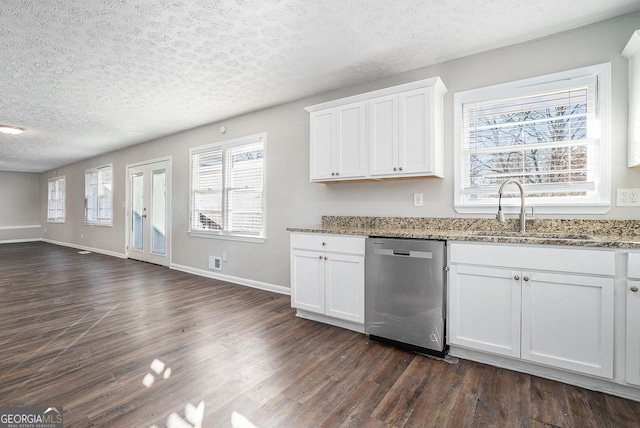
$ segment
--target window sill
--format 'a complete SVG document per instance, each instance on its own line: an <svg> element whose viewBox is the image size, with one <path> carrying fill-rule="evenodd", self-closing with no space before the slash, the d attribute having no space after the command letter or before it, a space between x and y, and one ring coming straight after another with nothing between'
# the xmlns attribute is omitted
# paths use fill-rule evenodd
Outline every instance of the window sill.
<svg viewBox="0 0 640 428"><path fill-rule="evenodd" d="M84 222L85 226L91 226L108 227L113 227L113 224L111 223L100 223L86 222L86 221Z"/></svg>
<svg viewBox="0 0 640 428"><path fill-rule="evenodd" d="M263 243L266 241L266 237L259 237L239 235L221 234L217 233L194 231L188 231L189 235L193 237L213 239L229 240L234 241L246 242L259 243Z"/></svg>
<svg viewBox="0 0 640 428"><path fill-rule="evenodd" d="M557 206L549 205L540 205L533 203L525 203L527 213L531 213L531 207L534 207L534 211L536 215L540 214L547 215L576 215L605 214L611 210L611 204L592 204L568 205ZM494 205L479 206L461 205L456 205L455 208L456 213L463 214L496 214L498 209L497 203ZM520 205L505 205L503 201L502 207L505 214L518 214L520 211Z"/></svg>

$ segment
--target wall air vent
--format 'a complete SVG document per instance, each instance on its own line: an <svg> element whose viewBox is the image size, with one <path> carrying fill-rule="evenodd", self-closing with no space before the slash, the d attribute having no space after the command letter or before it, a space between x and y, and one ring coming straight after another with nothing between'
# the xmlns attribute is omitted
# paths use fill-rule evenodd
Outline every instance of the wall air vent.
<svg viewBox="0 0 640 428"><path fill-rule="evenodd" d="M209 269L216 270L221 270L221 263L222 261L220 257L213 256L209 256Z"/></svg>

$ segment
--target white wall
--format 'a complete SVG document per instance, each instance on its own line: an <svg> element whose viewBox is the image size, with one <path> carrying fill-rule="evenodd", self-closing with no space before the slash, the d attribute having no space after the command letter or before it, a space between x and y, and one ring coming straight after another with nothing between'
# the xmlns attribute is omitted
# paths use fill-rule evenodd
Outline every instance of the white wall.
<svg viewBox="0 0 640 428"><path fill-rule="evenodd" d="M125 164L171 155L173 161L172 238L172 263L207 270L207 257L227 252L229 261L223 264L223 274L289 287L288 234L285 227L318 224L322 215L423 216L448 217L456 216L453 207L453 93L474 88L610 61L613 65L612 100L612 195L616 188L640 187L640 169L626 169L627 107L627 62L619 55L633 31L640 27L640 14L632 14L572 31L443 63L389 78L327 93L237 117L153 141L58 169L57 173L67 176L67 222L63 225L50 225L44 238L119 253L125 252ZM309 183L309 120L303 107L317 103L439 75L450 89L445 98L445 178L383 182L347 183L326 185ZM268 133L267 186L267 242L262 244L188 237L188 194L189 148L262 132ZM85 226L83 222L84 170L108 163L114 164L114 227ZM640 219L640 208L613 208L608 214L589 218ZM412 207L413 192L424 192L425 207ZM41 186L41 216L46 220L46 186ZM42 174L41 183L45 183L55 172ZM227 128L227 134L219 134L221 124Z"/></svg>
<svg viewBox="0 0 640 428"><path fill-rule="evenodd" d="M11 172L0 172L0 242L7 242L23 240L39 239L41 232L41 202L40 174Z"/></svg>

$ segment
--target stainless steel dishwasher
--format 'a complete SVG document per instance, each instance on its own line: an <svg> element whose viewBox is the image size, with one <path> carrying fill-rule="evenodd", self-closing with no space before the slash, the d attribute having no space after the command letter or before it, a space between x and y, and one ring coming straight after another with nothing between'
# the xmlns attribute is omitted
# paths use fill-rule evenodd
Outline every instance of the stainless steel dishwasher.
<svg viewBox="0 0 640 428"><path fill-rule="evenodd" d="M378 238L373 237L366 240L365 266L365 330L371 339L406 348L416 352L444 357L446 351L445 328L445 308L446 254L444 241Z"/></svg>

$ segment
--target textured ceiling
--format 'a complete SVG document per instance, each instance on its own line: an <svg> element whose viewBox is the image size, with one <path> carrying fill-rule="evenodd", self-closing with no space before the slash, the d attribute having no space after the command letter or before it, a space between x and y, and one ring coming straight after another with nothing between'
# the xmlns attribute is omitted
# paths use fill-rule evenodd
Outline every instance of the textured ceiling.
<svg viewBox="0 0 640 428"><path fill-rule="evenodd" d="M110 0L79 1L75 0L4 0L0 1L0 122L28 129L19 136L0 135L0 171L41 172L96 155L264 107L361 82L375 80L445 60L570 29L640 9L639 0L482 0L345 0Z"/></svg>

